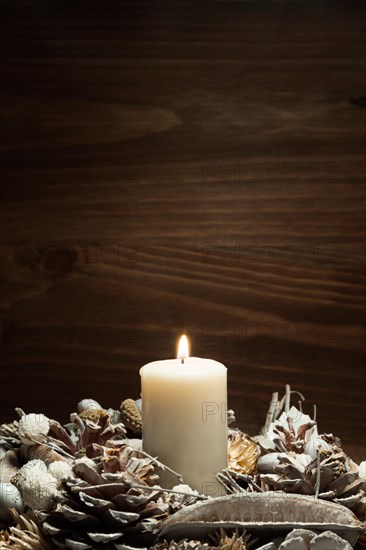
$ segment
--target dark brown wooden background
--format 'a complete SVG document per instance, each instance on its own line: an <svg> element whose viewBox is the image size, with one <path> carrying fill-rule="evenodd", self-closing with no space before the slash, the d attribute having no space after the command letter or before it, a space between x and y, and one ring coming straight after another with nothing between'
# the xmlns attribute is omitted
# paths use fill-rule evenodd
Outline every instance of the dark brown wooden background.
<svg viewBox="0 0 366 550"><path fill-rule="evenodd" d="M365 190L364 186L365 140L364 3L178 1L170 2L49 1L3 2L1 9L1 197L1 419L11 420L14 406L66 419L80 398L91 396L115 408L122 398L139 396L139 367L148 361L174 356L177 339L184 329L191 339L193 354L222 361L229 368L229 399L244 430L253 433L261 427L272 391L283 392L285 382L305 394L307 412L317 403L320 431L336 432L358 459L365 455Z"/></svg>

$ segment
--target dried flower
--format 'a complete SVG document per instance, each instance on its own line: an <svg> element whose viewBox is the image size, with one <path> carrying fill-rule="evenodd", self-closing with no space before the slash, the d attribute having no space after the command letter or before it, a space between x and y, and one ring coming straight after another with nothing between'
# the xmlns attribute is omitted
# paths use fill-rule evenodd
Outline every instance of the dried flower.
<svg viewBox="0 0 366 550"><path fill-rule="evenodd" d="M47 467L43 461L39 460L32 460L23 466L12 481L19 490L23 498L24 504L33 510L48 510L53 506L54 498L58 495L57 484L57 480L47 471Z"/></svg>
<svg viewBox="0 0 366 550"><path fill-rule="evenodd" d="M273 442L280 451L292 451L300 453L304 452L304 446L310 441L310 437L313 433L313 428L317 424L309 416L299 411L296 407L292 406L288 412L283 412L279 418L271 424L267 433L266 436L268 440Z"/></svg>
<svg viewBox="0 0 366 550"><path fill-rule="evenodd" d="M254 472L258 458L260 455L260 448L256 443L243 433L238 431L229 437L228 446L228 466L230 469L243 474L251 474Z"/></svg>
<svg viewBox="0 0 366 550"><path fill-rule="evenodd" d="M18 426L18 434L23 443L31 444L35 442L41 442L44 440L50 429L50 422L48 418L42 414L36 414L33 413L22 416L20 420Z"/></svg>
<svg viewBox="0 0 366 550"><path fill-rule="evenodd" d="M66 462L60 461L56 461L52 463L51 463L48 469L48 472L59 482L70 477L73 477L73 474L71 466Z"/></svg>

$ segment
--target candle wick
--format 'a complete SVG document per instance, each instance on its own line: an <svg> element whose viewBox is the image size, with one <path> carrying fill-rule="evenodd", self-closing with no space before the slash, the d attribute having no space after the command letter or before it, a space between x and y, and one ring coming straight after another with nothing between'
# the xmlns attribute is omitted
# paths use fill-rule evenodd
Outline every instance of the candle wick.
<svg viewBox="0 0 366 550"><path fill-rule="evenodd" d="M181 358L181 364L184 364L184 358Z"/></svg>

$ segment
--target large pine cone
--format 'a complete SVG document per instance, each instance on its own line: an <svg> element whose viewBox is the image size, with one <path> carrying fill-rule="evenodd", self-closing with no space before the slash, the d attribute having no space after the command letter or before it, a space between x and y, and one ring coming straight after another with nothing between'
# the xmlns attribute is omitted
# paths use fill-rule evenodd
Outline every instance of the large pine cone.
<svg viewBox="0 0 366 550"><path fill-rule="evenodd" d="M118 450L104 448L98 466L95 460L84 458L75 461L74 472L76 477L68 479L64 485L64 491L55 509L48 513L39 513L43 528L50 536L56 547L79 550L103 548L105 550L121 548L123 544L138 545L152 543L163 519L180 507L183 501L176 497L168 495L159 487L155 486L157 478L152 460L146 457L139 451L126 446Z"/></svg>

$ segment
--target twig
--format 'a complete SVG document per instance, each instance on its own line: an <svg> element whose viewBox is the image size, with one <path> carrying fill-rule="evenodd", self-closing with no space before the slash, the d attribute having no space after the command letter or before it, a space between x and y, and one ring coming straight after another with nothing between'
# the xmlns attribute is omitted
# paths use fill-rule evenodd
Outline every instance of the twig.
<svg viewBox="0 0 366 550"><path fill-rule="evenodd" d="M216 476L216 477L220 483L224 486L225 490L230 489L233 493L232 489L234 488L239 492L245 492L245 489L244 489L229 475L227 471L224 470L223 472L219 472ZM230 483L231 487L228 486Z"/></svg>
<svg viewBox="0 0 366 550"><path fill-rule="evenodd" d="M265 424L263 428L262 429L262 434L266 434L268 432L270 425L273 421L275 418L278 401L278 392L276 392L272 394L272 398L270 404L267 414Z"/></svg>
<svg viewBox="0 0 366 550"><path fill-rule="evenodd" d="M317 465L316 480L315 489L316 487L315 498L317 498L319 497L320 489L320 451L318 447L317 452Z"/></svg>
<svg viewBox="0 0 366 550"><path fill-rule="evenodd" d="M276 420L279 417L283 410L285 402L286 396L283 396L277 406L276 416Z"/></svg>
<svg viewBox="0 0 366 550"><path fill-rule="evenodd" d="M296 394L300 396L301 401L305 401L305 399L304 395L300 392L295 390L291 390L290 393L291 394Z"/></svg>
<svg viewBox="0 0 366 550"><path fill-rule="evenodd" d="M285 403L285 410L286 414L288 414L290 406L291 391L290 386L291 385L286 384L286 388Z"/></svg>
<svg viewBox="0 0 366 550"><path fill-rule="evenodd" d="M140 489L149 491L164 492L183 495L184 496L193 497L198 499L205 500L209 498L208 496L202 495L180 491L169 489L162 488L158 486L152 487L134 483L128 482L117 482L115 483L111 483L101 484L85 487L75 487L76 490L84 492L93 489L97 489L109 487L124 487Z"/></svg>
<svg viewBox="0 0 366 550"><path fill-rule="evenodd" d="M227 469L227 472L231 475L235 475L236 477L245 481L257 490L257 491L262 492L264 491L252 480L251 476L245 474L241 474L234 471L235 470Z"/></svg>
<svg viewBox="0 0 366 550"><path fill-rule="evenodd" d="M315 403L313 406L313 418L314 422L316 422L317 414L317 406Z"/></svg>

